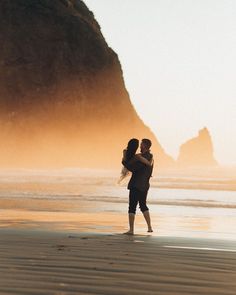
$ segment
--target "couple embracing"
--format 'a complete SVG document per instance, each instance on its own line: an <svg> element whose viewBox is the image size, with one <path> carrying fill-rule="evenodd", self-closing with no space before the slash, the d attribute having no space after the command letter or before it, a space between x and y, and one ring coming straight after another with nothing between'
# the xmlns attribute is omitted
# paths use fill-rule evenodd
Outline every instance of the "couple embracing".
<svg viewBox="0 0 236 295"><path fill-rule="evenodd" d="M129 235L134 235L134 224L136 209L138 203L147 224L148 232L153 232L150 217L149 210L146 204L147 196L150 185L149 180L152 175L153 167L153 155L149 152L152 144L149 139L142 139L140 146L141 153L136 153L139 146L139 140L134 138L128 142L127 148L123 152L123 157L122 162L123 166L121 179L123 178L131 171L132 175L128 184L129 196L129 231L125 233Z"/></svg>

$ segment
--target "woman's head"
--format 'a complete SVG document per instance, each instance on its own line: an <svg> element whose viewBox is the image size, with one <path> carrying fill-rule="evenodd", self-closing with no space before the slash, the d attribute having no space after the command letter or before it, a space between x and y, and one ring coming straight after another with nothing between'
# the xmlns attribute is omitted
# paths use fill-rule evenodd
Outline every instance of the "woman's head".
<svg viewBox="0 0 236 295"><path fill-rule="evenodd" d="M127 147L127 149L126 156L127 160L131 159L135 154L139 146L139 140L135 138L131 138L133 139L129 140Z"/></svg>

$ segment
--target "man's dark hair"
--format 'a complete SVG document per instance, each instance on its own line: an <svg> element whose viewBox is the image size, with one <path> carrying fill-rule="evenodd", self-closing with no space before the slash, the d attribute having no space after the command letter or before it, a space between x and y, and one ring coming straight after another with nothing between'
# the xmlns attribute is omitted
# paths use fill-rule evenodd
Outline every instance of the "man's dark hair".
<svg viewBox="0 0 236 295"><path fill-rule="evenodd" d="M150 148L152 144L151 140L145 138L143 139L142 140L143 145L144 144L147 149L151 149Z"/></svg>

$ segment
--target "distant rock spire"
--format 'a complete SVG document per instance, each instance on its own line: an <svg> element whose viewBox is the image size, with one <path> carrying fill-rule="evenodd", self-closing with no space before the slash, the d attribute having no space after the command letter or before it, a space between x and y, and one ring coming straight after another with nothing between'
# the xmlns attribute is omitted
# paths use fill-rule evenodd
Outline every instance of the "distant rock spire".
<svg viewBox="0 0 236 295"><path fill-rule="evenodd" d="M210 134L207 128L205 126L203 129L199 130L198 136L191 139L186 142L182 145L181 144L179 155L177 160L177 164L182 167L205 167L214 166L218 165L217 162L214 157L214 153L212 141Z"/></svg>

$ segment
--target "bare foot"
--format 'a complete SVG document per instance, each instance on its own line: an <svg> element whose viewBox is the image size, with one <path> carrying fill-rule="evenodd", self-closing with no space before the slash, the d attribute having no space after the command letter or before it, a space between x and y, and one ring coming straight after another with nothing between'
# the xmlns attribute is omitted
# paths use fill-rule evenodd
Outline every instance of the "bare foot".
<svg viewBox="0 0 236 295"><path fill-rule="evenodd" d="M123 234L128 235L134 235L133 231L129 231L131 230L128 231Z"/></svg>
<svg viewBox="0 0 236 295"><path fill-rule="evenodd" d="M152 228L149 228L147 232L153 232Z"/></svg>

